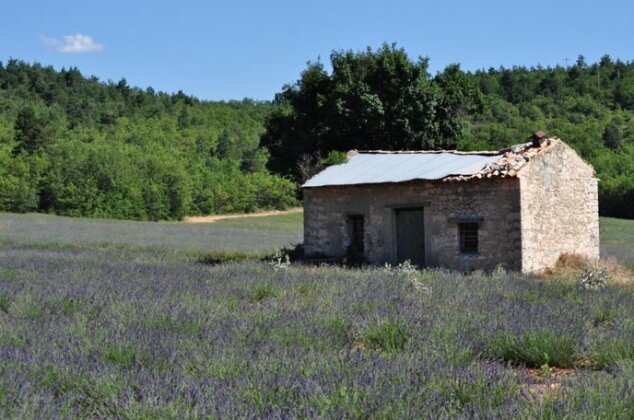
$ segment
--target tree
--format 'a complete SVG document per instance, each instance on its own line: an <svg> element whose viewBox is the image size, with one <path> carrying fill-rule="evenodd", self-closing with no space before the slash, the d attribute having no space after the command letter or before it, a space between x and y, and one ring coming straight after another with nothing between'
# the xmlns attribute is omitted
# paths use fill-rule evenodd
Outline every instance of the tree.
<svg viewBox="0 0 634 420"><path fill-rule="evenodd" d="M602 139L605 146L611 149L618 149L622 145L623 141L623 134L621 128L614 122L612 122L606 126L603 132Z"/></svg>
<svg viewBox="0 0 634 420"><path fill-rule="evenodd" d="M262 137L262 145L268 148L271 154L270 169L299 178L297 163L301 156L325 155L332 150L345 151L351 149L435 149L456 147L462 133L459 117L462 113L470 111L479 94L475 81L462 73L457 66L451 67L432 81L427 71L428 59L422 58L414 63L403 50L393 45L385 45L375 51L369 48L363 52L335 51L329 56L333 71L329 74L321 63L310 63L296 83L286 86L276 99L282 106L267 120L265 133Z"/></svg>
<svg viewBox="0 0 634 420"><path fill-rule="evenodd" d="M31 105L23 108L18 112L14 126L15 134L15 139L17 143L14 153L16 154L23 152L30 154L43 147L50 139L50 131L48 128L48 119L39 117Z"/></svg>

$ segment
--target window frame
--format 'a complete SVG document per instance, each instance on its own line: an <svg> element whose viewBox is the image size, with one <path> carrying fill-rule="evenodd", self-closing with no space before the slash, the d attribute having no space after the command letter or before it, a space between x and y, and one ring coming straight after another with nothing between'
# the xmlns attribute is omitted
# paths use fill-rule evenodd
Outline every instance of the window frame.
<svg viewBox="0 0 634 420"><path fill-rule="evenodd" d="M458 250L461 255L475 255L479 254L479 237L480 223L473 221L462 221L457 223L458 229Z"/></svg>

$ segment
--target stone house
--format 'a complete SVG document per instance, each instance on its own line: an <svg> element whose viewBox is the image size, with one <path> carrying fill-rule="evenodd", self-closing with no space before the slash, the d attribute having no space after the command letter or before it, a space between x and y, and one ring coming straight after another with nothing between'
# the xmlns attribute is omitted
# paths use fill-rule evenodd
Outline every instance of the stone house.
<svg viewBox="0 0 634 420"><path fill-rule="evenodd" d="M380 264L387 262L393 264L408 260L419 266L438 266L467 271L478 269L489 270L499 265L511 270L538 272L554 265L562 253L574 253L597 259L599 254L598 181L592 167L580 158L574 150L557 138L546 139L542 132L537 132L532 142L495 152L424 151L402 152L349 152L347 163L330 166L307 181L302 187L304 199L304 253L309 258L329 258L360 257L370 263Z"/></svg>

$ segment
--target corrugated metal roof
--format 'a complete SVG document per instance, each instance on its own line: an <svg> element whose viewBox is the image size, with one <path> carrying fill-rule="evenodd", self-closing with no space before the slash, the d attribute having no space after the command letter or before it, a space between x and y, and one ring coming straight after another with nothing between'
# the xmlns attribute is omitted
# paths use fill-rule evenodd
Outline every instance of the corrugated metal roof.
<svg viewBox="0 0 634 420"><path fill-rule="evenodd" d="M314 187L363 184L395 183L416 180L436 180L451 176L467 176L476 174L489 164L492 164L499 160L503 153L463 153L446 151L448 152L399 152L395 153L383 152L363 152L350 155L346 163L328 167L310 179L301 186L307 188Z"/></svg>

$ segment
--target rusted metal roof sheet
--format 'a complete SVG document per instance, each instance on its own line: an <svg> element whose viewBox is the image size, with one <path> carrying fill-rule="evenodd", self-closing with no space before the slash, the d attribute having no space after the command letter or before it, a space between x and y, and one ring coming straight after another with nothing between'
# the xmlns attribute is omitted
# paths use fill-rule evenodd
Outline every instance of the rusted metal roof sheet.
<svg viewBox="0 0 634 420"><path fill-rule="evenodd" d="M304 188L366 184L395 183L417 180L433 180L460 181L478 178L516 176L517 172L532 158L558 139L553 138L546 141L543 145L535 147L530 144L522 144L496 152L420 151L416 152L350 152L346 163L330 166L311 178L301 186Z"/></svg>

